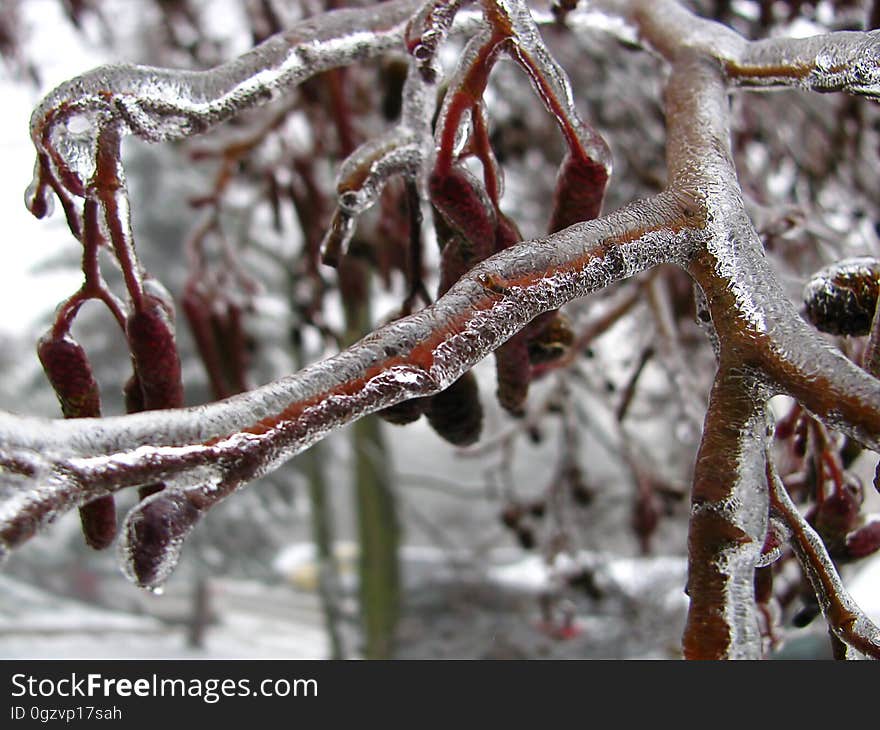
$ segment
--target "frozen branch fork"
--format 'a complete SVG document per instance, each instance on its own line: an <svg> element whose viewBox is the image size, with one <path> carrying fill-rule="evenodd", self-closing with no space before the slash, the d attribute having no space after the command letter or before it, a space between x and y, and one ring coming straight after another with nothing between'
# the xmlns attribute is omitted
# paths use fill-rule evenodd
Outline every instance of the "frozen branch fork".
<svg viewBox="0 0 880 730"><path fill-rule="evenodd" d="M880 97L880 33L840 32L812 38L750 42L720 24L696 17L672 0L595 1L569 11L565 22L573 34L589 29L600 19L616 19L666 63L667 186L664 192L597 218L586 212L546 237L520 242L478 262L431 305L370 334L344 351L274 383L203 407L161 409L125 416L54 421L0 414L0 551L14 550L65 511L120 489L164 482L166 488L141 502L128 516L121 539L128 572L143 585L159 585L173 568L184 537L207 510L243 485L278 466L333 431L367 414L410 399L437 394L527 326L536 316L663 263L684 268L699 286L717 342L718 367L694 474L689 543L689 617L683 645L686 657L754 657L761 653L753 584L772 509L766 466L767 399L781 392L794 398L817 418L874 451L880 449L880 382L824 342L788 301L744 207L730 148L729 95L739 89L793 88ZM339 234L324 245L344 251L348 230L392 174L416 181L423 193L430 172L455 170L445 158L465 114L445 101L435 139L430 130L437 77L432 55L448 32L473 37L452 85L473 90L476 61L504 51L521 65L560 125L572 158L604 183L611 166L602 139L577 117L566 75L549 54L536 29L552 19L516 0L486 0L474 11L464 3L397 1L315 17L214 70L196 73L123 66L104 67L66 83L47 96L34 113L31 129L38 156L37 176L27 201L36 215L46 215L53 193L60 199L74 234L88 251L106 244L126 272L127 303L115 301L96 272L86 279L87 294L115 306L119 318L150 311L151 291L140 271L131 234L119 142L128 133L156 142L188 137L277 96L317 73L390 53L408 54L409 70L400 122L380 142L357 149L345 164L335 225ZM840 627L839 636L868 654L880 655L878 630L863 620ZM162 524L161 540L143 526ZM481 90L472 103L477 120Z"/></svg>

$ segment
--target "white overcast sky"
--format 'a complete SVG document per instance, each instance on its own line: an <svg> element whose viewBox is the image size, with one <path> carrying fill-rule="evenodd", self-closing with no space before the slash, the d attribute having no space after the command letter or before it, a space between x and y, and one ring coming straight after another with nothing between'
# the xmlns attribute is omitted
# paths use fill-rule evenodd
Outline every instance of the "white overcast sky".
<svg viewBox="0 0 880 730"><path fill-rule="evenodd" d="M38 221L24 207L24 191L32 178L34 155L28 132L29 114L43 94L65 79L102 63L106 58L98 48L92 48L75 33L63 17L57 0L27 0L24 4L28 53L39 66L43 83L39 89L28 83L11 80L7 69L0 64L0 158L3 167L0 177L0 219L2 226L0 237L0 331L18 334L30 333L36 326L35 319L74 291L82 281L77 272L33 274L33 267L64 246L78 246L68 232L59 205L51 218ZM40 333L34 331L35 341Z"/></svg>

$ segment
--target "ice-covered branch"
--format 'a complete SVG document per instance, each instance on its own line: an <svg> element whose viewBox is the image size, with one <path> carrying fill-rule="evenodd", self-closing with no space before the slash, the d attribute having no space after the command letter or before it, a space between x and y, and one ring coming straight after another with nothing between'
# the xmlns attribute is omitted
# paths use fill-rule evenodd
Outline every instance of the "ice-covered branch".
<svg viewBox="0 0 880 730"><path fill-rule="evenodd" d="M688 589L690 604L683 644L685 656L692 659L761 658L761 645L754 596L754 574L767 529L768 501L763 479L765 442L768 436L760 385L751 372L738 366L734 354L731 361L724 353L712 392L694 475L688 544L689 548Z"/></svg>
<svg viewBox="0 0 880 730"><path fill-rule="evenodd" d="M58 177L75 193L82 194L84 186L94 172L94 149L101 129L111 124L151 142L178 139L200 132L251 107L270 100L319 72L361 61L402 47L406 23L420 5L419 0L393 0L379 5L333 11L313 19L307 19L285 33L276 35L240 57L208 71L187 71L128 65L103 66L61 85L44 98L31 117L31 133L37 149L47 155Z"/></svg>
<svg viewBox="0 0 880 730"><path fill-rule="evenodd" d="M436 394L539 314L662 262L684 263L698 236L674 196L662 195L650 201L636 203L600 220L577 225L547 238L526 242L496 255L473 270L432 306L377 330L347 350L274 383L221 402L197 408L73 422L0 415L4 492L0 522L0 548L11 550L68 509L98 495L160 479L177 489L206 483L219 488L199 509L206 508L246 481L268 471L337 428L369 413L413 397Z"/></svg>
<svg viewBox="0 0 880 730"><path fill-rule="evenodd" d="M880 659L880 630L853 601L843 584L822 540L813 528L799 512L789 496L768 454L766 464L766 475L773 511L780 516L790 531L790 543L815 591L821 608L830 628L842 642L875 659Z"/></svg>
<svg viewBox="0 0 880 730"><path fill-rule="evenodd" d="M820 92L845 92L880 99L880 31L866 32L837 32L800 39L771 39L749 43L737 59L725 62L725 72L732 82L741 87L767 88L790 86Z"/></svg>
<svg viewBox="0 0 880 730"><path fill-rule="evenodd" d="M588 16L592 12L603 12L618 16L634 28L636 37L671 62L687 53L715 59L723 66L728 81L735 86L749 88L773 88L792 87L821 92L845 92L876 98L880 95L880 31L860 32L852 31L828 33L805 38L776 38L750 42L723 24L697 16L674 0L590 0L575 11L572 26L579 27L577 14Z"/></svg>

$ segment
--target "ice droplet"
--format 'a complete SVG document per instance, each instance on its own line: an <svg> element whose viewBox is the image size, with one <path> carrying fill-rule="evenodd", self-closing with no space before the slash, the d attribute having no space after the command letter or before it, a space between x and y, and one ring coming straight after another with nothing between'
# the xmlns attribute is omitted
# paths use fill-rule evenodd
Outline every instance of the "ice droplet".
<svg viewBox="0 0 880 730"><path fill-rule="evenodd" d="M26 207L36 218L41 219L51 215L54 207L54 199L51 188L44 176L44 169L42 160L38 157L35 163L32 180L25 191L24 199Z"/></svg>
<svg viewBox="0 0 880 730"><path fill-rule="evenodd" d="M37 172L34 179L27 188L24 196L25 204L28 209L36 218L41 219L50 216L54 209L54 199L48 186L43 183Z"/></svg>

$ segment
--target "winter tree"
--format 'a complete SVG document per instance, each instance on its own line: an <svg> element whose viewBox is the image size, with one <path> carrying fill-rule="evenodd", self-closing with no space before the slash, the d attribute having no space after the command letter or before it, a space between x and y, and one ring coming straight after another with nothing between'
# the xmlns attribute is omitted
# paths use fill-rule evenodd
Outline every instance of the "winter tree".
<svg viewBox="0 0 880 730"><path fill-rule="evenodd" d="M505 494L500 517L518 543L553 556L577 549L577 511L587 511L604 486L590 477L597 443L620 465L630 518L607 529L627 532L646 553L665 523L687 536L689 613L681 647L686 658L756 658L768 653L784 611L801 601L801 622L824 613L836 655L880 656L880 631L848 596L837 569L880 548L880 522L867 515L861 471L880 447L880 356L877 170L880 76L880 5L872 2L677 2L673 0L565 0L551 6L519 0L398 0L348 3L269 0L236 3L249 25L253 49L227 59L205 28L209 2L155 0L163 28L152 65L100 66L57 87L34 109L30 129L37 165L25 202L38 219L59 207L82 256L82 287L64 296L36 351L65 418L0 413L0 551L27 550L27 541L67 511L78 508L86 541L96 549L118 543L125 573L140 587L160 588L212 508L294 458L305 459L327 435L348 425L367 446L357 457L364 616L372 656L391 655L397 600L393 567L397 516L385 485L378 416L400 428L420 420L467 455L495 454L503 472L518 444L551 431L557 440L544 491L527 499ZM206 164L206 190L190 199L190 231L168 249L181 274L164 282L146 266L126 177L126 136L175 150L181 170ZM86 303L102 307L127 350L125 383L100 383L72 328ZM177 334L186 327L211 388L202 405L188 405ZM6 6L0 44L9 63L28 73L27 53L15 42L15 2ZM260 329L265 295L285 311L283 336ZM264 383L271 348L303 367ZM99 1L65 0L72 20L103 16ZM115 493L134 488L140 499L117 527ZM117 415L102 405L102 392L123 391ZM474 368L491 355L495 373Z"/></svg>

